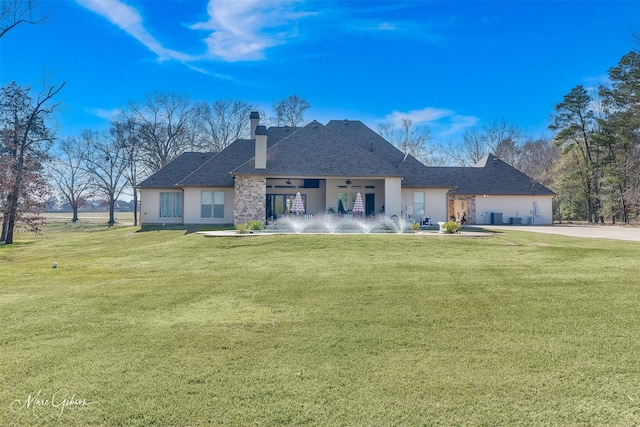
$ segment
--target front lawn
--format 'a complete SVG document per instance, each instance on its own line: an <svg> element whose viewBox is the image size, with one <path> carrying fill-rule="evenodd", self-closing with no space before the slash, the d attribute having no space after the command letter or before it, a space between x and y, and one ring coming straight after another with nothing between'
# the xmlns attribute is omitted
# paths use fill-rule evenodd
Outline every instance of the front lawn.
<svg viewBox="0 0 640 427"><path fill-rule="evenodd" d="M57 223L47 226L44 236L20 235L17 244L0 248L0 425L157 426L240 425L379 425L636 425L640 423L640 326L640 247L639 243L583 239L510 231L487 237L396 235L283 235L208 238L182 230L139 232L137 228Z"/></svg>

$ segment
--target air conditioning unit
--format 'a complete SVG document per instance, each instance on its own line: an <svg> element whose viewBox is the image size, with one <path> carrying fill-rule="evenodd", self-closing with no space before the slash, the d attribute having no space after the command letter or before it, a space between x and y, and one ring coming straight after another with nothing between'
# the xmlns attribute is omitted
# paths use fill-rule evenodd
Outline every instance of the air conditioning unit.
<svg viewBox="0 0 640 427"><path fill-rule="evenodd" d="M490 215L490 224L493 225L498 225L503 224L503 213L496 213L492 212Z"/></svg>

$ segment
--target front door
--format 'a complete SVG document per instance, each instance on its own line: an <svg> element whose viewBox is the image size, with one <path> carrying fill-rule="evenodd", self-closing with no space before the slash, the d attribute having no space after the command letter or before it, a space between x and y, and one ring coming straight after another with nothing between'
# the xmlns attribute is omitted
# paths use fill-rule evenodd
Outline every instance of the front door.
<svg viewBox="0 0 640 427"><path fill-rule="evenodd" d="M365 212L366 216L375 215L375 194L371 193L366 193L365 196Z"/></svg>

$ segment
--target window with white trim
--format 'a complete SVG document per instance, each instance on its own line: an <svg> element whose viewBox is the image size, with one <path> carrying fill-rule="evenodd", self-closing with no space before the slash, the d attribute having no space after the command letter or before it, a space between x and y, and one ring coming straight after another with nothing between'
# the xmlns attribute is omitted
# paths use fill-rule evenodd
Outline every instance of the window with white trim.
<svg viewBox="0 0 640 427"><path fill-rule="evenodd" d="M224 218L225 210L225 200L224 191L201 191L201 218Z"/></svg>
<svg viewBox="0 0 640 427"><path fill-rule="evenodd" d="M160 192L160 203L159 216L162 218L178 218L182 217L182 192Z"/></svg>
<svg viewBox="0 0 640 427"><path fill-rule="evenodd" d="M419 216L424 216L425 212L425 193L423 192L416 191L414 194L413 209L414 215Z"/></svg>

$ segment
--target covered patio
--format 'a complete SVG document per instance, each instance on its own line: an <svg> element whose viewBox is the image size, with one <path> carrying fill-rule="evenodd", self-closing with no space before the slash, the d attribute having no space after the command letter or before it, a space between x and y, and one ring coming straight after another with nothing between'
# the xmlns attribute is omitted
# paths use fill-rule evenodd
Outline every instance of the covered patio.
<svg viewBox="0 0 640 427"><path fill-rule="evenodd" d="M389 191L393 187L393 183L397 183L397 195L400 191L400 179L393 179L391 185L388 178L354 177L321 177L317 178L299 177L286 178L282 177L266 178L266 221L273 221L282 216L294 214L291 209L297 192L301 192L306 215L315 215L328 213L339 214L352 214L358 192L361 194L364 210L363 216L373 216L385 213L385 203L389 195Z"/></svg>

